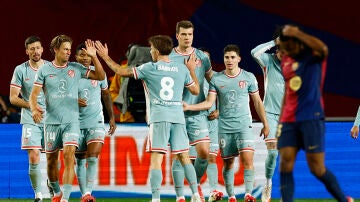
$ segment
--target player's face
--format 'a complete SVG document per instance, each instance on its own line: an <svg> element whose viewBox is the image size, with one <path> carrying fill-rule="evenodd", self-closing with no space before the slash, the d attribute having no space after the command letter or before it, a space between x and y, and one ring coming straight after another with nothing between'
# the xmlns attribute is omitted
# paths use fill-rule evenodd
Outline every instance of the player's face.
<svg viewBox="0 0 360 202"><path fill-rule="evenodd" d="M177 40L178 40L178 44L181 48L185 48L185 49L192 46L193 38L193 28L187 28L187 29L180 27L179 32L176 36Z"/></svg>
<svg viewBox="0 0 360 202"><path fill-rule="evenodd" d="M63 62L68 62L70 57L71 51L71 43L69 42L64 42L60 45L59 49L55 49L55 57L59 60Z"/></svg>
<svg viewBox="0 0 360 202"><path fill-rule="evenodd" d="M152 60L156 62L158 58L158 51L151 43L150 48L150 53L152 57Z"/></svg>
<svg viewBox="0 0 360 202"><path fill-rule="evenodd" d="M89 67L91 64L91 57L83 50L79 50L75 56L77 62L78 62L84 65L85 67Z"/></svg>
<svg viewBox="0 0 360 202"><path fill-rule="evenodd" d="M301 50L300 43L297 42L292 39L290 39L286 41L281 41L280 44L280 52L285 55L287 55L291 57L294 57L299 54Z"/></svg>
<svg viewBox="0 0 360 202"><path fill-rule="evenodd" d="M35 42L27 45L26 53L29 57L29 59L35 62L37 62L41 60L42 52L43 54L43 48L40 42Z"/></svg>
<svg viewBox="0 0 360 202"><path fill-rule="evenodd" d="M226 69L231 70L232 70L238 67L238 63L239 63L241 59L240 56L239 57L235 51L228 51L230 52L225 52L224 57L224 62Z"/></svg>

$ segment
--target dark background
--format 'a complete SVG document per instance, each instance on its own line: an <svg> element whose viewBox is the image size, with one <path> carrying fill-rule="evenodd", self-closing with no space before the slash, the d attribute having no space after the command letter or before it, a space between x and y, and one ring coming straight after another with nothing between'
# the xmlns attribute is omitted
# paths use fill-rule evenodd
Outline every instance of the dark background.
<svg viewBox="0 0 360 202"><path fill-rule="evenodd" d="M276 26L291 23L299 25L306 31L319 37L328 45L330 52L324 89L325 109L327 117L354 117L360 102L360 65L358 64L360 35L360 18L355 0L332 1L306 0L299 1L279 0L264 1L256 0L193 0L189 1L181 0L101 0L42 0L26 1L15 0L0 2L0 18L2 46L0 50L0 74L2 78L0 82L0 94L5 96L9 95L9 84L15 66L25 61L29 57L25 54L24 39L30 35L39 35L43 41L44 50L43 59L53 60L49 50L49 45L52 38L59 34L66 34L74 39L73 52L77 45L88 38L108 43L110 56L116 60L125 54L127 47L130 43L138 43L146 45L147 37L156 34L167 34L174 38L175 45L175 26L177 21L188 19L195 24L194 47L206 47L211 51L214 70L219 70L223 68L222 50L225 45L232 43L240 46L242 59L240 66L256 75L262 90L262 73L259 67L251 57L250 50L259 44L271 40L272 34ZM109 68L105 67L108 77L113 75Z"/></svg>

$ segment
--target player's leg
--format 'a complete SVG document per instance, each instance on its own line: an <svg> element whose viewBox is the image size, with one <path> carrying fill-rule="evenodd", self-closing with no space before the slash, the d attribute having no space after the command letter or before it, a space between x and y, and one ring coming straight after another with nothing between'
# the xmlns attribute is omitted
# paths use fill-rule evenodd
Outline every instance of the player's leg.
<svg viewBox="0 0 360 202"><path fill-rule="evenodd" d="M27 150L28 155L28 159L29 165L28 172L31 184L35 195L35 199L37 199L42 200L43 196L42 195L41 188L42 176L40 170L40 151L43 147L42 142L43 133L39 126L28 124L24 124L22 127L22 144L21 148L25 150Z"/></svg>
<svg viewBox="0 0 360 202"><path fill-rule="evenodd" d="M151 152L151 156L150 175L150 180L152 196L152 202L160 202L160 191L162 179L162 175L161 166L164 154L159 152Z"/></svg>
<svg viewBox="0 0 360 202"><path fill-rule="evenodd" d="M254 182L254 170L253 161L254 151L252 150L246 150L244 149L240 151L240 161L241 163L244 167L244 174L245 194L245 201L255 201L255 199L252 195L253 188Z"/></svg>
<svg viewBox="0 0 360 202"><path fill-rule="evenodd" d="M86 134L87 130L83 129L81 129L78 142L79 145L75 153L76 161L76 173L77 179L79 186L81 194L83 195L85 194L86 180L86 148L87 150L86 143Z"/></svg>
<svg viewBox="0 0 360 202"><path fill-rule="evenodd" d="M277 145L277 141L276 136L275 138L278 122L279 116L274 114L267 113L267 118L270 130L270 132L268 136L265 140L266 145L267 149L267 154L265 162L265 176L266 180L264 186L261 198L262 202L269 202L271 198L272 186L272 178L275 170L277 157L278 155Z"/></svg>
<svg viewBox="0 0 360 202"><path fill-rule="evenodd" d="M172 155L172 169L171 167L173 182L174 180L174 186L177 199L178 202L185 200L184 193L184 182L185 176L184 169L180 161L177 156L178 155Z"/></svg>
<svg viewBox="0 0 360 202"><path fill-rule="evenodd" d="M344 202L348 201L339 184L336 178L332 173L332 172L325 167L325 146L324 144L325 140L324 121L306 121L301 124L301 129L303 133L305 152L306 150L306 157L310 171L314 175L323 183L328 191L337 201Z"/></svg>

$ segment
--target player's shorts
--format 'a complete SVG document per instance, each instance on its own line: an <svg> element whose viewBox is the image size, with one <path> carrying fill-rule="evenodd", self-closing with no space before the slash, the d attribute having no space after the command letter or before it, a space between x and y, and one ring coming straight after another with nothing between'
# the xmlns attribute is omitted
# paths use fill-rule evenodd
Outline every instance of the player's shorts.
<svg viewBox="0 0 360 202"><path fill-rule="evenodd" d="M278 149L285 147L295 147L300 149L304 149L307 153L317 153L324 152L325 148L325 126L323 120L312 120L308 121L279 123L277 136L278 140Z"/></svg>
<svg viewBox="0 0 360 202"><path fill-rule="evenodd" d="M185 124L174 123L166 122L158 122L149 124L149 134L148 134L146 150L148 152L154 152L167 153L168 147L170 144L171 153L176 154L186 152L189 150L189 141L187 136Z"/></svg>
<svg viewBox="0 0 360 202"><path fill-rule="evenodd" d="M208 119L206 115L195 115L197 116L193 116L187 117L185 119L186 123L186 127L187 133L190 143L190 145L195 145L200 142L210 142L208 126Z"/></svg>
<svg viewBox="0 0 360 202"><path fill-rule="evenodd" d="M210 145L210 153L208 154L212 155L217 156L219 150L218 133L218 119L213 119L215 120L210 120L208 121L209 129ZM197 154L195 146L190 146L189 153L190 160L191 159L195 159L197 158Z"/></svg>
<svg viewBox="0 0 360 202"><path fill-rule="evenodd" d="M44 140L45 146L45 150L47 153L51 153L55 152L59 150L64 146L68 146L72 145L78 147L78 141L80 132L79 123L69 123L65 124L45 124L44 128L45 128L44 132L45 142Z"/></svg>
<svg viewBox="0 0 360 202"><path fill-rule="evenodd" d="M98 142L103 144L106 132L106 131L104 127L98 127L94 128L82 129L81 128L78 142L79 145L78 148L76 152L82 152L87 151L87 145L94 142Z"/></svg>
<svg viewBox="0 0 360 202"><path fill-rule="evenodd" d="M22 134L21 149L25 150L32 149L36 149L43 150L44 148L44 134L43 130L44 128L38 125L30 124L23 124L22 127Z"/></svg>
<svg viewBox="0 0 360 202"><path fill-rule="evenodd" d="M277 141L276 136L277 127L279 122L279 115L277 114L270 113L266 113L266 116L268 123L270 131L268 136L265 140L265 142L275 142Z"/></svg>
<svg viewBox="0 0 360 202"><path fill-rule="evenodd" d="M219 139L221 158L226 159L236 157L241 153L239 152L245 152L249 151L254 152L255 150L255 137L252 128L253 127L249 125L247 126L242 128L240 132L230 133L223 133L219 134Z"/></svg>

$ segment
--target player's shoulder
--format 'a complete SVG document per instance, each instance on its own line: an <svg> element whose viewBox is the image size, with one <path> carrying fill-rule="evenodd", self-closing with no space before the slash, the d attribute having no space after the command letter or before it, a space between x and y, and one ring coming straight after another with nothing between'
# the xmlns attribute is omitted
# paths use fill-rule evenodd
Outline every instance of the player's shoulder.
<svg viewBox="0 0 360 202"><path fill-rule="evenodd" d="M246 77L255 78L255 75L253 73L242 68L241 69L241 74Z"/></svg>

